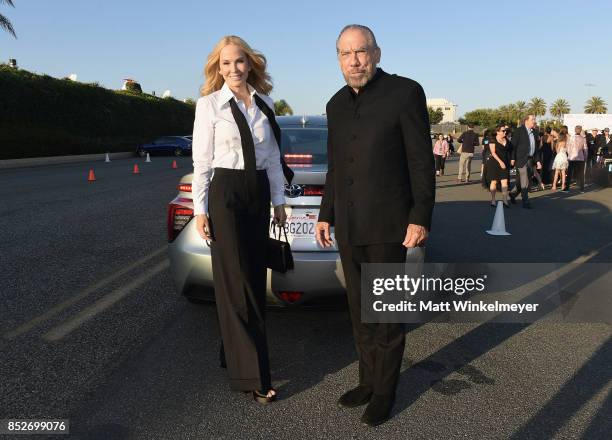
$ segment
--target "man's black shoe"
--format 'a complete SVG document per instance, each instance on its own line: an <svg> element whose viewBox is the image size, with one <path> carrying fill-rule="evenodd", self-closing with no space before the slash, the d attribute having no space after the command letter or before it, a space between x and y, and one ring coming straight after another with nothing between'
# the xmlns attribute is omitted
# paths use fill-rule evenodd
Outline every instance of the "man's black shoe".
<svg viewBox="0 0 612 440"><path fill-rule="evenodd" d="M509 193L511 203L514 204L516 204L516 195L511 193Z"/></svg>
<svg viewBox="0 0 612 440"><path fill-rule="evenodd" d="M360 385L355 388L348 391L341 396L338 401L338 405L344 407L348 408L352 408L360 406L365 404L369 402L371 398L373 393L371 389L363 385Z"/></svg>
<svg viewBox="0 0 612 440"><path fill-rule="evenodd" d="M372 395L370 402L361 418L362 423L372 427L380 425L389 419L394 403L394 395Z"/></svg>

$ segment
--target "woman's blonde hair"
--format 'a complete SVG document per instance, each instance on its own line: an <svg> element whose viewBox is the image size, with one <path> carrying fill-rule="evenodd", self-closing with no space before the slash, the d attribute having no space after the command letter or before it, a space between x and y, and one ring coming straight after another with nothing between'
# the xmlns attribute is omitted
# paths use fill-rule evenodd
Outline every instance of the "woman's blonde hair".
<svg viewBox="0 0 612 440"><path fill-rule="evenodd" d="M258 92L268 95L273 88L271 76L266 72L266 59L264 55L259 52L252 49L242 38L232 35L222 37L209 55L204 70L205 82L200 91L201 95L205 96L221 89L224 83L224 80L219 71L220 53L222 49L228 45L233 44L239 47L244 53L248 61L251 68L248 74L247 82Z"/></svg>

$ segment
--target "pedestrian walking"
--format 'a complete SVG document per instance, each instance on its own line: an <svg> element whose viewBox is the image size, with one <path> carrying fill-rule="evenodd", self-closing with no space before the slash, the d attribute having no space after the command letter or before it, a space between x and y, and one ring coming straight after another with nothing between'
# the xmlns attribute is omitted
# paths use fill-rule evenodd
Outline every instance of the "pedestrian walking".
<svg viewBox="0 0 612 440"><path fill-rule="evenodd" d="M557 183L560 177L561 181L561 191L566 191L566 175L569 164L567 153L567 148L568 134L566 129L562 128L559 132L558 137L555 144L556 154L553 164L554 174L552 186L553 191L557 190Z"/></svg>
<svg viewBox="0 0 612 440"><path fill-rule="evenodd" d="M434 146L433 151L435 159L436 175L439 176L444 175L444 167L445 161L449 154L449 147L447 141L444 139L442 134L439 134Z"/></svg>
<svg viewBox="0 0 612 440"><path fill-rule="evenodd" d="M463 182L463 177L465 174L465 182L470 182L471 163L474 153L474 147L479 145L478 135L473 130L474 126L470 123L468 126L468 130L461 134L458 140L461 145L460 148L461 150L459 162L458 181L459 183Z"/></svg>
<svg viewBox="0 0 612 440"><path fill-rule="evenodd" d="M579 187L581 192L584 192L585 180L585 164L588 157L588 148L586 138L583 133L582 126L578 125L575 128L575 133L569 139L567 147L567 152L569 163L569 180L570 182L575 179L577 184Z"/></svg>

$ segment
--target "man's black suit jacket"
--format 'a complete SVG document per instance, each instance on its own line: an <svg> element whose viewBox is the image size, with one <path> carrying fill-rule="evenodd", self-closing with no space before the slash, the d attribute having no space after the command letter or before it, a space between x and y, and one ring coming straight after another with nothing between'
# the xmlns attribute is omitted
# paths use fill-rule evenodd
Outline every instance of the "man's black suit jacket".
<svg viewBox="0 0 612 440"><path fill-rule="evenodd" d="M515 167L518 168L524 167L528 160L530 151L530 143L528 131L525 125L521 125L514 130L511 141L513 148L511 154L511 160L515 160ZM535 162L541 162L540 153L540 149L538 148L539 138L535 131L533 133L534 136L535 146L533 158Z"/></svg>
<svg viewBox="0 0 612 440"><path fill-rule="evenodd" d="M346 86L336 93L327 104L328 136L328 172L318 220L334 225L337 243L357 246L361 245L403 242L408 224L412 223L430 228L435 192L434 158L431 145L429 120L424 91L417 82L397 75L390 75L379 69L374 77L356 95L350 87Z"/></svg>

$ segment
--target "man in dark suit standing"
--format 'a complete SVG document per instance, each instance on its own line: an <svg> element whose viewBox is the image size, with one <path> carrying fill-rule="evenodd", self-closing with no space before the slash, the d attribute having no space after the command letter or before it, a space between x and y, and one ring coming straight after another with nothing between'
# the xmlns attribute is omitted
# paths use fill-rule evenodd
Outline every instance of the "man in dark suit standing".
<svg viewBox="0 0 612 440"><path fill-rule="evenodd" d="M323 247L331 246L330 227L334 226L346 283L354 337L359 359L359 385L341 396L338 402L343 407L355 407L369 403L361 419L366 425L375 426L388 419L393 405L405 343L405 332L403 324L377 323L361 323L361 263L405 263L407 249L423 245L428 236L435 197L435 176L428 115L424 91L418 83L410 79L387 73L377 67L381 53L371 29L360 25L349 25L342 30L336 44L339 63L347 85L338 91L327 104L328 131L328 172L316 231L318 243Z"/></svg>
<svg viewBox="0 0 612 440"><path fill-rule="evenodd" d="M516 203L516 198L520 189L523 207L529 209L531 206L528 197L530 182L535 166L539 171L542 167L540 157L540 152L538 146L539 141L538 136L533 129L536 123L535 115L531 114L526 116L523 121L523 125L519 126L513 133L511 142L513 147L511 154L511 166L515 167L517 171L517 181L509 194L511 198L512 203Z"/></svg>

